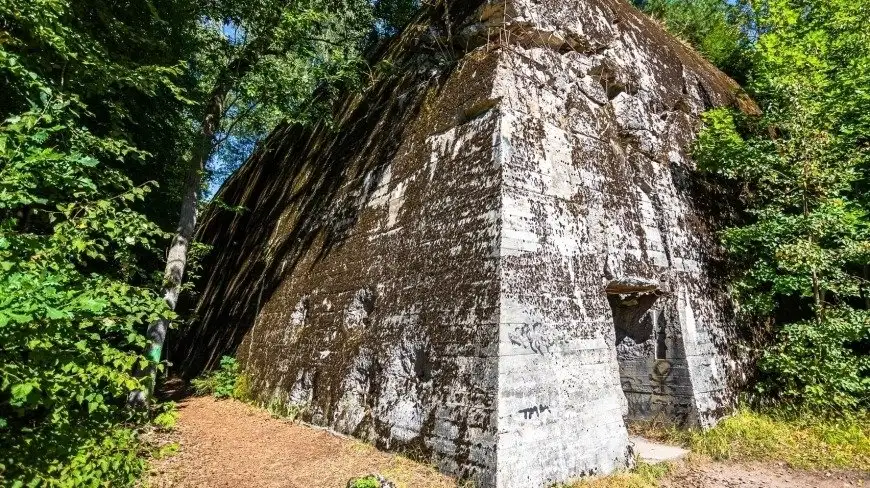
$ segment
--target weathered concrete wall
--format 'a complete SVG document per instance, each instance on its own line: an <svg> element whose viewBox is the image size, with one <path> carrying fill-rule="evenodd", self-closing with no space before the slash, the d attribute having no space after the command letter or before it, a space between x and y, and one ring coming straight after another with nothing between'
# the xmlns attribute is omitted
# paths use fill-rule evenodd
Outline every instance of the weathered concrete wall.
<svg viewBox="0 0 870 488"><path fill-rule="evenodd" d="M409 450L433 459L442 470L487 486L542 486L627 465L631 459L624 420L662 415L707 426L714 421L730 403L730 302L715 277L717 247L713 233L720 217L713 188L696 176L688 153L704 108L740 104L735 84L620 0L510 0L506 2L443 2L425 10L402 38L384 51L398 69L383 75L365 95L350 99L338 110L339 130L280 128L219 194L225 202L249 208L244 214L210 213L201 235L216 247L199 305L200 322L184 339L208 354L185 358L194 367L236 346L258 399L303 409L303 418L393 449ZM626 327L635 330L635 344L624 341Z"/></svg>
<svg viewBox="0 0 870 488"><path fill-rule="evenodd" d="M715 193L692 181L689 153L701 112L712 106L732 102L733 92L714 71L675 44L660 41L661 33L642 16L614 1L538 2L516 0L508 5L507 35L523 39L501 55L495 95L501 99L503 177L501 303L498 476L500 485L561 480L573 475L605 471L626 462L623 414L636 418L664 415L707 426L716 420L732 394L726 386L730 308L725 290L713 282L717 248L712 230L718 217L705 206ZM656 307L665 323L665 357L621 362L616 359L614 319L605 291L610 282L634 279L653 283L663 295Z"/></svg>
<svg viewBox="0 0 870 488"><path fill-rule="evenodd" d="M406 127L390 127L401 142L393 158L359 177L361 192L339 188L339 199L350 199L357 216L326 257L322 252L326 237L316 239L274 291L261 304L252 329L241 344L239 355L261 399L305 407L305 419L375 442L382 447L429 453L445 471L485 481L494 470L497 379L498 276L500 173L492 148L498 128L497 111L457 124L451 117L479 104L474 90L486 92L484 79L472 89L465 84L472 72L491 73L495 55L467 59L441 87L426 92L419 116ZM299 224L300 211L291 205L281 214L268 248L277 250ZM451 114L447 127L437 118L442 114ZM339 214L325 217L336 221L345 217Z"/></svg>

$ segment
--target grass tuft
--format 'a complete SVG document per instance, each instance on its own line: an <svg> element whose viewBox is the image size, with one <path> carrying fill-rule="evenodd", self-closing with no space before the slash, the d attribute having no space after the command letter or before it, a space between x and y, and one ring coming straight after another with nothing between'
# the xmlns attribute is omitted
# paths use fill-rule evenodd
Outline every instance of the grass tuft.
<svg viewBox="0 0 870 488"><path fill-rule="evenodd" d="M619 472L608 476L584 479L567 486L571 488L655 488L659 486L659 480L668 475L673 469L673 465L669 463L650 464L642 462L638 462L635 468L630 471Z"/></svg>
<svg viewBox="0 0 870 488"><path fill-rule="evenodd" d="M696 453L721 461L784 461L794 468L810 470L845 469L870 470L870 418L866 414L833 420L806 415L799 417L778 413L760 413L741 408L732 416L722 420L715 428L706 431L682 430L671 427L651 426L632 426L634 431L646 437L666 442L682 444Z"/></svg>

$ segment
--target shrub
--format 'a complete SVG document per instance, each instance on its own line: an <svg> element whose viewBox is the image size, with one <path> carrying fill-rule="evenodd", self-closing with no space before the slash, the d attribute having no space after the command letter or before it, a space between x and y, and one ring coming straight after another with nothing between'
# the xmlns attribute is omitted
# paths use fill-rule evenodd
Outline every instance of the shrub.
<svg viewBox="0 0 870 488"><path fill-rule="evenodd" d="M739 81L746 73L751 59L749 52L751 41L749 35L752 21L750 13L735 2L728 2L720 0L633 0L634 4L641 8L646 13L662 22L668 31L691 45L715 65Z"/></svg>
<svg viewBox="0 0 870 488"><path fill-rule="evenodd" d="M177 70L162 43L164 28L145 28L160 24L156 6L135 3L5 0L0 6L0 222L0 484L16 486L128 486L134 484L145 465L137 428L148 420L146 413L129 412L124 402L129 392L145 388L135 371L154 365L143 353L147 342L144 333L148 323L171 316L158 293L160 282L150 272L161 259L160 246L168 237L146 213L155 202L145 200L156 184L146 182L143 173L160 174L170 166L152 158L127 129L133 126L166 128L130 114L139 106L160 107L160 115L180 113L182 100L175 101ZM106 32L123 33L137 42L116 43Z"/></svg>
<svg viewBox="0 0 870 488"><path fill-rule="evenodd" d="M237 398L237 395L247 395L247 383L239 373L239 365L235 358L228 356L223 356L220 362L220 365L218 369L207 374L201 378L194 379L191 383L197 395L212 395L217 398Z"/></svg>
<svg viewBox="0 0 870 488"><path fill-rule="evenodd" d="M773 397L789 408L808 408L814 411L838 415L844 411L855 411L870 408L870 355L860 349L861 342L870 339L870 315L866 311L836 310L819 320L811 320L785 325L778 335L778 340L764 355L759 367L764 375L758 387L762 393Z"/></svg>
<svg viewBox="0 0 870 488"><path fill-rule="evenodd" d="M141 446L136 430L120 426L111 421L85 421L75 425L49 425L22 434L18 441L6 444L0 468L0 480L30 486L131 486L137 481L147 465L141 455Z"/></svg>
<svg viewBox="0 0 870 488"><path fill-rule="evenodd" d="M870 121L870 92L856 88L870 86L870 45L865 41L870 12L864 4L848 0L810 0L798 2L766 2L756 13L758 39L754 45L755 61L747 88L764 109L763 115L750 117L723 108L705 113L705 126L698 139L695 154L701 168L725 178L744 210L735 225L723 230L723 243L731 257L732 287L747 324L767 323L776 340L761 359L763 396L780 401L792 410L837 413L848 409L859 412L870 404L870 319L868 268L870 264L870 201L867 197L870 151L866 136Z"/></svg>
<svg viewBox="0 0 870 488"><path fill-rule="evenodd" d="M139 153L122 141L97 137L81 127L74 112L85 109L73 100L52 96L48 89L43 105L0 122L0 280L0 471L4 480L22 484L73 486L105 484L127 486L142 469L136 432L130 427L148 419L126 411L125 398L130 391L144 388L135 371L152 363L141 354L147 342L143 334L148 323L168 314L163 302L143 276L140 257L152 254L155 242L165 235L132 206L146 196L149 186L134 186L126 176L101 161L133 157ZM0 48L0 72L19 66Z"/></svg>

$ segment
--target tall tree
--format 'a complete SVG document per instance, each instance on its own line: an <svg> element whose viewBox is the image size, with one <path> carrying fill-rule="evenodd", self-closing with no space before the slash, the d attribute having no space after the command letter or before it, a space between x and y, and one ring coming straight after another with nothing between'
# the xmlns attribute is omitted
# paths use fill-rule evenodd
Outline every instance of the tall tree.
<svg viewBox="0 0 870 488"><path fill-rule="evenodd" d="M372 16L372 4L364 0L309 0L297 2L282 0L219 0L205 3L201 15L201 54L192 59L193 73L199 82L192 111L198 129L184 165L186 169L177 228L168 251L164 277L164 299L169 309L174 311L180 294L192 238L196 226L200 197L205 184L210 161L225 144L260 137L282 120L306 122L328 113L332 97L356 81L363 62L361 54L364 42L377 27ZM168 318L161 318L148 328L149 356L156 361L160 359L170 323ZM145 402L147 392L139 391L131 396L131 403ZM316 87L320 96L313 97Z"/></svg>
<svg viewBox="0 0 870 488"><path fill-rule="evenodd" d="M870 20L870 11L864 3L847 0L769 0L759 12L760 35L755 48L756 61L748 88L762 105L766 115L759 120L746 120L722 109L706 115L707 126L699 141L699 159L708 168L740 184L742 198L749 212L746 224L725 231L725 243L742 266L734 286L745 312L776 320L776 342L765 354L760 366L767 379L761 383L766 393L790 405L832 410L870 407L870 315L867 304L868 284L866 270L870 262L870 227L866 194L870 152L870 36L865 26Z"/></svg>
<svg viewBox="0 0 870 488"><path fill-rule="evenodd" d="M175 154L174 145L155 136L173 123L183 121L184 62L197 19L187 2L168 0L135 1L1 0L0 5L0 279L0 477L14 486L134 484L142 467L133 426L141 418L131 417L122 404L128 392L142 387L132 371L148 361L140 354L146 343L142 331L146 324L169 313L154 290L157 284L149 270L159 258L155 250L165 235L150 216L158 213L142 200L156 187L143 176L172 173L174 162L154 156Z"/></svg>

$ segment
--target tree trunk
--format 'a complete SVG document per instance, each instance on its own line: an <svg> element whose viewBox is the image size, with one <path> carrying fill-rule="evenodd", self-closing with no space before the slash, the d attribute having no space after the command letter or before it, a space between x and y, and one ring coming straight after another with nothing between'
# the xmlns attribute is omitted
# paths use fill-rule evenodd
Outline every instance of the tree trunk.
<svg viewBox="0 0 870 488"><path fill-rule="evenodd" d="M819 319L824 319L825 313L824 290L821 289L820 281L814 264L811 271L811 279L814 305ZM803 209L803 216L807 222L809 219L809 207L808 196L809 198L807 161L805 159L802 167L803 191L802 197ZM815 243L815 237L811 230L807 237L811 250Z"/></svg>
<svg viewBox="0 0 870 488"><path fill-rule="evenodd" d="M166 267L164 273L164 300L170 311L175 309L179 297L187 260L188 249L196 226L197 218L197 206L202 172L197 164L190 164L184 188L184 194L181 207L179 224L168 251ZM146 335L150 342L147 355L155 364L161 360L163 348L170 323L169 318L162 318L149 325ZM148 367L148 392L136 391L131 403L145 403L152 393L156 380L156 369L153 365Z"/></svg>
<svg viewBox="0 0 870 488"><path fill-rule="evenodd" d="M863 265L863 272L864 284L862 287L862 292L864 296L864 306L865 310L870 310L870 290L868 290L867 283L870 279L870 265Z"/></svg>
<svg viewBox="0 0 870 488"><path fill-rule="evenodd" d="M188 164L178 227L169 247L164 275L164 301L170 310L175 310L181 290L188 254L189 246L196 228L198 213L198 204L207 162L210 158L214 149L214 144L224 112L226 99L236 82L248 73L258 58L258 54L247 48L239 58L235 59L225 67L214 88L210 94L193 154ZM146 334L149 344L147 355L153 363L147 370L147 391L132 391L127 402L136 405L147 404L156 383L156 365L161 359L170 322L166 317L149 324Z"/></svg>

